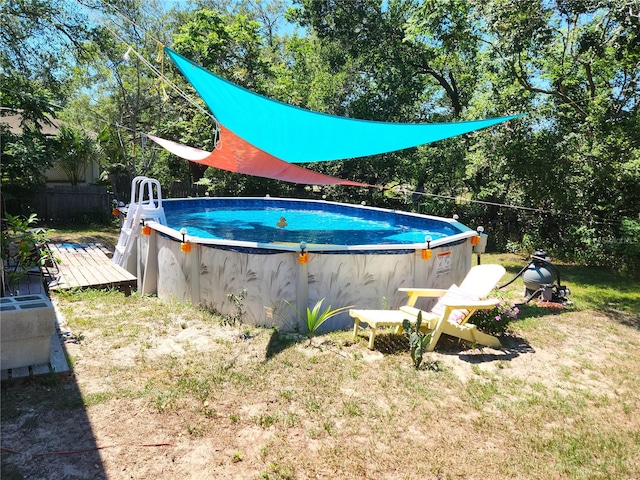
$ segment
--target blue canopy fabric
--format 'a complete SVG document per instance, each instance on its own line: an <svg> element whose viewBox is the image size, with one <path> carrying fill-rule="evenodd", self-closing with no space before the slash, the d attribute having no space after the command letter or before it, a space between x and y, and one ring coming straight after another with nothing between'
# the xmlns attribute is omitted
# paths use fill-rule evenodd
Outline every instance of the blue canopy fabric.
<svg viewBox="0 0 640 480"><path fill-rule="evenodd" d="M165 51L212 111L218 122L236 135L264 152L289 163L300 163L348 159L390 152L433 142L484 128L519 117L515 115L482 120L450 123L425 123L417 124L376 122L335 116L307 110L264 97L234 84L216 75L166 47Z"/></svg>

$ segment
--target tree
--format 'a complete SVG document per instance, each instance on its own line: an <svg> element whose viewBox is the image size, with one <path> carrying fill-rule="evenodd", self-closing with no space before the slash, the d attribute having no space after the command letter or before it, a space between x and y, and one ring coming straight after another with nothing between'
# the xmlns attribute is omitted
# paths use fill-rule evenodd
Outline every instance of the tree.
<svg viewBox="0 0 640 480"><path fill-rule="evenodd" d="M602 237L620 237L621 218L637 217L640 207L638 158L640 122L640 11L636 2L615 1L511 2L497 0L483 3L479 10L486 23L489 60L496 75L501 78L495 88L493 97L500 104L507 98L497 85L512 83L506 93L519 92L528 100L530 114L522 120L526 127L500 148L503 159L501 171L513 183L518 182L519 201L546 212L534 232L539 241L554 245L567 256L578 260L603 261L609 250Z"/></svg>
<svg viewBox="0 0 640 480"><path fill-rule="evenodd" d="M85 16L72 3L55 0L29 0L21 1L7 0L0 3L0 78L2 82L0 101L3 107L2 115L18 114L22 117L21 133L13 134L2 127L2 192L4 201L15 202L8 207L17 208L37 189L44 186L44 171L50 165L51 149L48 138L41 133L42 127L51 123L51 119L66 99L69 75L74 64L87 58L85 43L94 34Z"/></svg>
<svg viewBox="0 0 640 480"><path fill-rule="evenodd" d="M26 121L47 122L47 115L53 113L55 104L61 104L66 97L66 83L73 64L87 58L88 52L84 44L94 34L85 16L81 12L78 6L61 0L30 0L22 1L6 0L0 6L0 66L3 84L2 97L2 105L22 112Z"/></svg>
<svg viewBox="0 0 640 480"><path fill-rule="evenodd" d="M320 40L337 43L346 58L353 59L363 80L362 89L353 101L352 110L359 106L359 110L350 112L350 116L369 119L395 121L435 120L445 112L445 117L459 118L471 97L476 80L475 59L478 48L479 35L470 14L471 8L469 2L462 0L451 2L426 2L419 4L413 1L398 0L389 2L377 0L356 0L349 2L330 0L299 0L299 6L289 15L303 25L311 28ZM435 106L440 112L434 114Z"/></svg>
<svg viewBox="0 0 640 480"><path fill-rule="evenodd" d="M479 77L479 56L481 41L480 22L473 14L472 4L468 1L432 2L361 0L342 2L331 0L300 0L290 15L319 38L324 48L336 53L331 62L334 74L339 72L350 80L342 95L341 108L330 112L364 119L407 122L444 121L473 119L476 112L468 111ZM385 155L343 163L347 176L368 183L409 186L420 191L453 195L463 190L466 166L465 153L468 145L464 138L456 138L435 144Z"/></svg>
<svg viewBox="0 0 640 480"><path fill-rule="evenodd" d="M91 161L99 159L101 152L99 147L95 140L90 137L85 131L68 127L63 125L58 135L54 141L54 147L57 153L57 158L53 163L64 171L72 185L78 185L86 170Z"/></svg>
<svg viewBox="0 0 640 480"><path fill-rule="evenodd" d="M51 164L47 149L46 139L40 134L40 130L23 122L23 131L20 135L11 133L10 129L4 124L0 123L1 160L0 164L2 192L2 213L9 211L16 211L33 192L44 186L45 182L45 169Z"/></svg>
<svg viewBox="0 0 640 480"><path fill-rule="evenodd" d="M193 13L185 23L178 28L174 38L174 49L202 66L235 83L262 94L270 94L273 76L271 51L260 35L261 26L251 12L243 11L233 15L209 9L201 9ZM274 181L258 178L250 178L238 175L230 175L217 171L209 175L217 189L214 193L222 191L249 194L261 194L274 191ZM192 126L185 129L185 124L180 127L182 139L211 149L215 148L216 133L217 125L212 113L203 109L191 112ZM202 176L206 167L202 166L201 170L193 173L198 177Z"/></svg>

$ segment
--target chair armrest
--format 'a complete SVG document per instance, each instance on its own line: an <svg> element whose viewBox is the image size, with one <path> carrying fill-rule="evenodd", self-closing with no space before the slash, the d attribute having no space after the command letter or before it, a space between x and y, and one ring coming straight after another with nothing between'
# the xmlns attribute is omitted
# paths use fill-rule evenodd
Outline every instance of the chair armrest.
<svg viewBox="0 0 640 480"><path fill-rule="evenodd" d="M405 292L409 295L415 294L419 297L440 297L444 295L447 291L447 289L423 288L399 288L398 291Z"/></svg>
<svg viewBox="0 0 640 480"><path fill-rule="evenodd" d="M494 307L500 303L500 299L492 299L480 300L474 301L470 300L458 301L457 302L452 300L447 301L445 300L442 304L446 307L450 307L453 309L489 309Z"/></svg>
<svg viewBox="0 0 640 480"><path fill-rule="evenodd" d="M407 306L414 306L420 297L442 297L447 291L447 289L423 288L399 288L398 291L407 293L408 297Z"/></svg>

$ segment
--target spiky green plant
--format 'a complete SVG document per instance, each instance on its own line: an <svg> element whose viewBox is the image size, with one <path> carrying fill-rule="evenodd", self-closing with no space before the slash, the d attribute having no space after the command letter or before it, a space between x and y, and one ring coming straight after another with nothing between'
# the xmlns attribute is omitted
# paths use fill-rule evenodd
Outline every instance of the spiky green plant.
<svg viewBox="0 0 640 480"><path fill-rule="evenodd" d="M301 313L294 305L287 300L285 301L298 315L301 320L306 323L310 343L316 331L324 322L338 314L353 307L352 305L332 310L331 304L323 311L321 309L325 298L321 298L311 310L308 306L305 313Z"/></svg>
<svg viewBox="0 0 640 480"><path fill-rule="evenodd" d="M415 368L418 369L423 359L423 354L431 339L432 335L431 333L426 334L420 331L422 320L422 312L420 311L417 317L415 328L413 327L408 319L403 320L403 330L409 334L410 348L411 357Z"/></svg>

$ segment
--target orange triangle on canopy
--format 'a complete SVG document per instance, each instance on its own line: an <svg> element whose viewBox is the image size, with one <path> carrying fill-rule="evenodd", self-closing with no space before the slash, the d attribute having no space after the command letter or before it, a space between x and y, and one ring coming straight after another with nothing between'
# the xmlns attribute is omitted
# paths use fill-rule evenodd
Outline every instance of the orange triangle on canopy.
<svg viewBox="0 0 640 480"><path fill-rule="evenodd" d="M147 136L152 140L160 145L170 152L182 158L198 163L228 171L297 183L320 185L343 185L367 187L371 185L342 179L312 171L286 162L250 144L219 123L220 136L215 149L211 152L183 145L151 135Z"/></svg>

